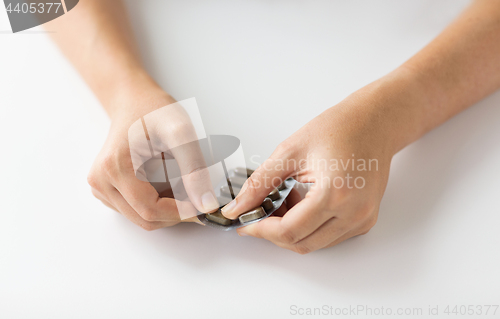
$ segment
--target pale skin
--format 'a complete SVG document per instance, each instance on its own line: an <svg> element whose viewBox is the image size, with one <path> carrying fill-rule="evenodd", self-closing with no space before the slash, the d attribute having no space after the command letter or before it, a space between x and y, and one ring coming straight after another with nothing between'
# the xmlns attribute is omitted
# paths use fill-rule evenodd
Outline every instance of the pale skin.
<svg viewBox="0 0 500 319"><path fill-rule="evenodd" d="M266 239L281 247L303 254L335 245L351 237L367 233L376 223L380 205L387 183L392 158L398 151L500 87L500 0L479 0L474 2L433 41L401 66L387 75L355 92L340 103L326 110L279 145L269 159L262 164L245 184L244 189L235 200L223 209L223 214L231 219L259 205L280 179L293 177L300 182L310 182L314 184L303 200L294 192L277 215L251 225L238 229L238 234ZM47 28L54 31L53 38L74 65L102 103L112 122L107 141L95 161L88 178L93 194L104 203L145 229L151 230L174 225L180 222L173 199L160 197L152 186L137 179L133 173L127 137L128 128L139 118L174 101L148 74L141 63L123 5L119 0L85 0L66 15L47 24ZM315 161L353 158L360 159L378 159L378 171L331 170L314 165ZM333 187L332 183L336 176L346 179L347 175L363 177L366 182L363 188ZM284 167L281 163L291 160L302 164L295 167ZM184 129L173 125L172 130Z"/></svg>

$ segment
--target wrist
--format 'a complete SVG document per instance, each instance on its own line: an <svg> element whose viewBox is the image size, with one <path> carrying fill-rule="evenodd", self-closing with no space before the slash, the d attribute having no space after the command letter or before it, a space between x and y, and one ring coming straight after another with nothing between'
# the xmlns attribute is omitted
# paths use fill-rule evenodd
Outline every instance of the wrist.
<svg viewBox="0 0 500 319"><path fill-rule="evenodd" d="M357 119L359 129L364 132L371 144L379 148L382 153L391 157L406 146L419 138L429 130L426 111L432 102L426 87L413 70L405 67L401 67L387 75L355 92L346 99Z"/></svg>
<svg viewBox="0 0 500 319"><path fill-rule="evenodd" d="M112 122L133 122L143 116L159 108L175 102L175 99L166 92L144 71L141 70L119 80L110 91L110 98L103 104Z"/></svg>

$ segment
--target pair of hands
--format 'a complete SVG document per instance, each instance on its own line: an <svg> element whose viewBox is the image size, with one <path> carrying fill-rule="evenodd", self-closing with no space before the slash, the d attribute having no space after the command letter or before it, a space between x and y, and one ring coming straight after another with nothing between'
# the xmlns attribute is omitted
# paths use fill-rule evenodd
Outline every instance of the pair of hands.
<svg viewBox="0 0 500 319"><path fill-rule="evenodd" d="M355 93L337 105L327 110L307 124L279 145L269 159L264 162L246 182L237 198L223 209L223 215L234 220L241 214L259 205L272 189L278 186L282 180L293 176L298 182L314 184L303 200L295 190L290 194L282 208L273 216L237 230L239 234L266 239L281 247L303 254L337 244L351 237L367 233L376 223L379 207L388 179L390 163L395 150L385 117L380 113L383 108L380 103L397 103L402 101L389 101L378 98L380 83L375 83ZM152 230L174 225L181 222L175 200L157 192L149 182L137 178L133 168L129 145L128 129L137 119L161 107L176 102L167 94L156 90L147 96L149 100L133 99L116 111L108 137L90 172L88 179L94 195L109 207L119 212L136 224L147 230ZM174 111L169 118L171 125L165 125L157 134L166 137L166 144L180 145L191 129L182 116ZM188 195L198 210L208 212L217 209L209 199L205 207L200 199L206 192L197 190ZM189 172L197 170L196 164L201 167L205 164L194 160L195 165L184 168ZM197 222L196 217L185 221Z"/></svg>

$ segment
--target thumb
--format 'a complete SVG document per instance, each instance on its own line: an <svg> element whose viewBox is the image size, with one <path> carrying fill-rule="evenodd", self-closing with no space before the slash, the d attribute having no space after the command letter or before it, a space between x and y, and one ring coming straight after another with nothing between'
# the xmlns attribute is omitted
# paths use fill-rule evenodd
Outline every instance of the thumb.
<svg viewBox="0 0 500 319"><path fill-rule="evenodd" d="M238 195L235 199L222 208L221 212L226 218L235 219L240 215L262 204L263 200L269 195L269 193L279 186L283 181L294 173L293 169L285 167L283 164L287 162L286 159L275 155L276 151L272 156L261 165L246 181Z"/></svg>

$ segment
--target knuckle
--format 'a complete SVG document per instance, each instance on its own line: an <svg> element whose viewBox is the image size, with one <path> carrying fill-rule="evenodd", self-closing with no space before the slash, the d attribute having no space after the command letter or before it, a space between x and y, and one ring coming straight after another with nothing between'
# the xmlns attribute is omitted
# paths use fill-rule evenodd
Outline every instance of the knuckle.
<svg viewBox="0 0 500 319"><path fill-rule="evenodd" d="M322 196L322 200L324 201L325 209L331 211L335 211L343 208L348 206L351 201L351 190L344 188L335 188L334 183L330 182L330 186L333 191L326 190Z"/></svg>
<svg viewBox="0 0 500 319"><path fill-rule="evenodd" d="M254 195L257 189L259 188L260 184L259 180L257 178L259 177L251 175L247 180L246 183L247 183L246 190L244 191L249 192L250 195Z"/></svg>
<svg viewBox="0 0 500 319"><path fill-rule="evenodd" d="M124 150L117 150L113 152L108 152L104 154L99 155L94 164L91 170L91 174L105 179L110 178L117 177L122 171L122 173L130 169L133 173L132 160L129 152L127 150L127 156L124 156Z"/></svg>
<svg viewBox="0 0 500 319"><path fill-rule="evenodd" d="M126 172L129 172L134 173L133 165L132 163L132 159L130 155L126 156L124 156L121 154L116 154L116 159L114 158L111 165L108 170L109 174L121 172L119 173L122 174Z"/></svg>
<svg viewBox="0 0 500 319"><path fill-rule="evenodd" d="M297 241L297 236L295 232L291 229L287 227L284 227L283 229L282 227L278 234L278 240L283 243L288 244L295 244Z"/></svg>
<svg viewBox="0 0 500 319"><path fill-rule="evenodd" d="M101 200L101 197L99 192L96 188L92 187L91 190L92 195L96 198Z"/></svg>
<svg viewBox="0 0 500 319"><path fill-rule="evenodd" d="M206 163L201 159L191 159L190 161L184 164L183 169L185 169L187 175L191 175L199 180L210 178L209 172L208 172Z"/></svg>
<svg viewBox="0 0 500 319"><path fill-rule="evenodd" d="M87 179L87 183L94 189L98 190L99 188L99 184L97 176L99 176L93 172L95 171L92 171L88 174ZM94 193L94 190L91 191Z"/></svg>
<svg viewBox="0 0 500 319"><path fill-rule="evenodd" d="M112 155L105 155L101 160L100 166L104 172L104 173L108 175L112 175L116 168L115 160Z"/></svg>
<svg viewBox="0 0 500 319"><path fill-rule="evenodd" d="M359 234L360 235L366 235L370 230L371 229L366 229Z"/></svg>
<svg viewBox="0 0 500 319"><path fill-rule="evenodd" d="M170 127L170 133L175 137L183 138L186 136L188 136L193 133L193 129L192 124L186 121L178 121Z"/></svg>
<svg viewBox="0 0 500 319"><path fill-rule="evenodd" d="M158 216L157 212L153 209L149 208L144 208L139 214L144 220L149 222L158 221Z"/></svg>
<svg viewBox="0 0 500 319"><path fill-rule="evenodd" d="M366 220L372 219L376 214L378 210L378 205L374 202L369 202L361 209L360 213L364 218Z"/></svg>
<svg viewBox="0 0 500 319"><path fill-rule="evenodd" d="M273 158L281 158L279 159L285 158L289 158L293 157L294 150L295 148L293 144L293 143L288 140L285 140L278 145L272 155Z"/></svg>
<svg viewBox="0 0 500 319"><path fill-rule="evenodd" d="M354 224L359 224L364 222L366 218L365 217L363 213L359 211L355 212L351 215L349 219L351 219L348 221Z"/></svg>
<svg viewBox="0 0 500 319"><path fill-rule="evenodd" d="M360 235L364 235L368 233L375 225L377 221L377 217L375 216L374 218L370 218L366 225L363 227L361 232Z"/></svg>
<svg viewBox="0 0 500 319"><path fill-rule="evenodd" d="M368 221L368 226L367 224L368 230L369 230L375 226L377 222L377 216L375 216Z"/></svg>
<svg viewBox="0 0 500 319"><path fill-rule="evenodd" d="M334 176L330 182L330 186L334 189L335 189L334 195L332 198L332 202L339 202L343 203L349 201L354 195L352 189L349 189L346 185L342 185L342 187L337 187L340 186L336 181L338 181L335 179L339 178L339 176ZM340 177L341 178L343 179L343 177Z"/></svg>
<svg viewBox="0 0 500 319"><path fill-rule="evenodd" d="M143 229L147 231L152 231L158 229L153 223L145 222L147 223L143 223L139 226Z"/></svg>
<svg viewBox="0 0 500 319"><path fill-rule="evenodd" d="M376 210L376 205L371 202L369 202L365 204L352 215L352 221L355 223L363 223L369 220L373 219L373 216Z"/></svg>
<svg viewBox="0 0 500 319"><path fill-rule="evenodd" d="M338 233L346 233L355 227L353 227L353 226L348 223L342 222L334 226L334 231Z"/></svg>
<svg viewBox="0 0 500 319"><path fill-rule="evenodd" d="M295 244L293 247L293 251L299 254L304 255L309 253L313 251L312 250L309 246L302 244Z"/></svg>

